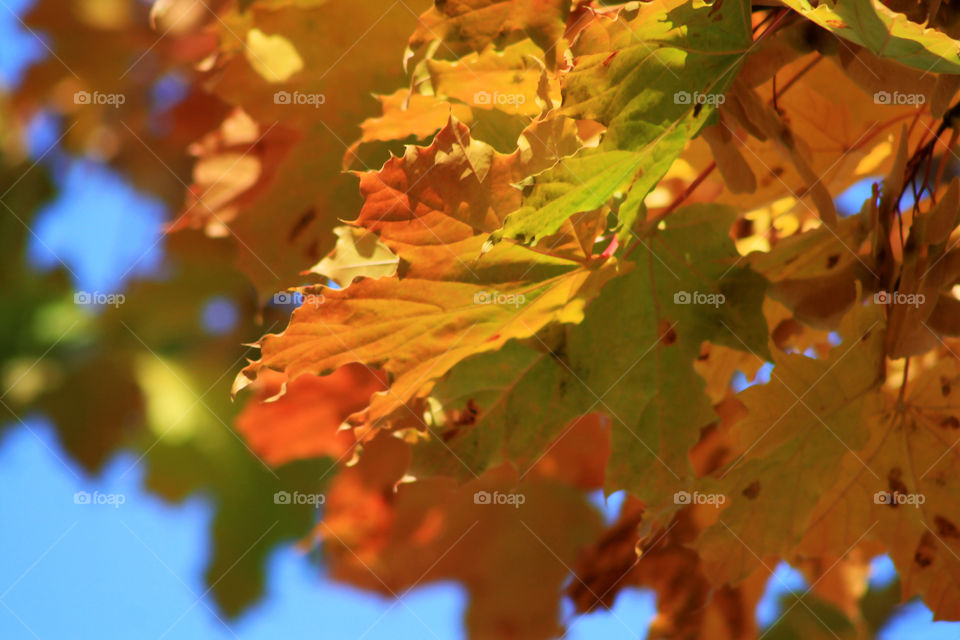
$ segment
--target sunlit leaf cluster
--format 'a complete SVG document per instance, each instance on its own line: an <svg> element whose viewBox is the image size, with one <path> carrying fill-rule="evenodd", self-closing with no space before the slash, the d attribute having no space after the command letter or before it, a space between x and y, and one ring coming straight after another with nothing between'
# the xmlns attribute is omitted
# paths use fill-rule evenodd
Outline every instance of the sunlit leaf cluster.
<svg viewBox="0 0 960 640"><path fill-rule="evenodd" d="M118 447L140 452L150 486L171 499L208 491L219 504L209 576L220 605L235 614L258 597L268 546L290 538L320 549L335 579L394 596L431 581L458 580L470 596L465 623L473 638L548 638L563 635L562 598L580 615L612 605L625 587L654 588L659 609L650 637L747 639L761 635L752 615L774 566L783 559L803 571L812 586L769 630L770 637L870 638L890 610L874 611L866 577L870 557L889 553L899 573L900 598L920 597L938 619L960 620L960 189L956 150L960 119L960 28L954 7L942 2L681 0L618 3L583 0L453 0L426 2L272 0L117 2L112 10L62 12L59 0L38 0L26 23L46 33L58 54L33 67L3 111L20 124L44 108L60 113L65 148L104 159L170 206L167 280L133 284L127 306L85 318L82 338L57 343L33 394L9 398L15 412L46 409L69 453L93 471ZM46 326L71 295L64 277L43 284L57 299L36 297L36 275L3 287L22 314L3 323L4 376L53 344ZM210 337L195 326L196 305L212 294L240 304L244 320L230 334ZM20 185L9 208L28 213L47 196L39 177ZM184 85L182 101L164 110L151 100L157 80L169 75ZM276 504L275 491L324 492L322 511ZM604 524L595 494L626 493L617 521ZM27 232L13 220L10 245L4 259L19 260ZM123 105L76 102L76 92L124 95ZM252 543L258 550L229 581L217 578ZM17 177L15 144L5 144L10 186ZM857 184L866 196L853 207L839 197Z"/></svg>

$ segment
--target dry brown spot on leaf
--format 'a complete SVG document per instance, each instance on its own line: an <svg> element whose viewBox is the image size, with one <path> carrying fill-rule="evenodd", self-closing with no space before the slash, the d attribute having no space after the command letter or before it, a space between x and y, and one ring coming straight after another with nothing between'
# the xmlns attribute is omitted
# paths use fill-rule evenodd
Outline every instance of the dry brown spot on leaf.
<svg viewBox="0 0 960 640"><path fill-rule="evenodd" d="M466 406L463 410L453 410L451 424L455 427L470 426L474 424L481 409L473 399L468 399ZM455 431L450 431L443 434L443 438L450 438L455 435Z"/></svg>
<svg viewBox="0 0 960 640"><path fill-rule="evenodd" d="M671 323L668 319L664 319L659 322L659 327L660 341L666 346L670 346L676 343L678 338L675 326L676 323Z"/></svg>
<svg viewBox="0 0 960 640"><path fill-rule="evenodd" d="M960 418L954 415L950 415L944 417L940 422L940 426L945 428L954 429L960 429Z"/></svg>
<svg viewBox="0 0 960 640"><path fill-rule="evenodd" d="M920 568L925 569L929 567L934 562L936 554L936 546L933 536L929 531L923 534L914 554L914 561Z"/></svg>
<svg viewBox="0 0 960 640"><path fill-rule="evenodd" d="M937 533L941 536L949 538L960 538L960 531L954 523L943 516L938 515L934 517L935 526L936 524Z"/></svg>
<svg viewBox="0 0 960 640"><path fill-rule="evenodd" d="M896 494L905 494L909 493L907 486L902 481L903 472L901 468L895 467L890 469L887 475L888 486L891 493Z"/></svg>

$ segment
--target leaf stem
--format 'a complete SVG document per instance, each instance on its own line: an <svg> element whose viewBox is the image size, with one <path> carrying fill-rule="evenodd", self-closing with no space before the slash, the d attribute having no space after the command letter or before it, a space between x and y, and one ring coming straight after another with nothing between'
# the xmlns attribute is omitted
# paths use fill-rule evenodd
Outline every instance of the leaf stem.
<svg viewBox="0 0 960 640"><path fill-rule="evenodd" d="M781 88L779 92L781 96L785 93L801 78L823 59L823 54L818 54L814 59L799 71Z"/></svg>
<svg viewBox="0 0 960 640"><path fill-rule="evenodd" d="M941 158L934 184L934 193L940 186L949 155L950 150L954 147L960 134L955 128L952 132L951 137L948 143L946 151Z"/></svg>
<svg viewBox="0 0 960 640"><path fill-rule="evenodd" d="M906 356L905 361L902 382L899 392L898 399L898 410L902 410L904 406L905 392L907 384L910 364L910 357Z"/></svg>
<svg viewBox="0 0 960 640"><path fill-rule="evenodd" d="M684 191L680 194L662 211L655 216L648 220L644 226L647 229L654 228L664 219L684 202L702 183L716 167L716 162L712 160L691 183L687 187ZM637 247L643 243L638 242L634 242L626 252L624 258L629 257Z"/></svg>
<svg viewBox="0 0 960 640"><path fill-rule="evenodd" d="M947 128L953 129L953 119L960 116L960 101L945 113L931 140L924 142L926 136L922 139L921 144L915 151L907 163L907 173L896 202L896 209L899 217L900 202L907 188L912 185L916 178L920 167L924 160L931 157L940 137ZM928 186L925 179L924 186Z"/></svg>

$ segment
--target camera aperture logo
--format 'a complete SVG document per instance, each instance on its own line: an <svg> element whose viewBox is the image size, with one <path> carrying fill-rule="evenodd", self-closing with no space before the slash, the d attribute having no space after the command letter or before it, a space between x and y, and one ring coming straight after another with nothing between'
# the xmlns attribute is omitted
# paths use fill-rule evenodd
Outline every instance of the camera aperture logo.
<svg viewBox="0 0 960 640"><path fill-rule="evenodd" d="M297 291L288 291L274 294L272 301L274 305L283 306L293 305L298 306L312 306L316 308L325 303L325 296L322 294L304 294Z"/></svg>
<svg viewBox="0 0 960 640"><path fill-rule="evenodd" d="M480 106L502 106L504 105L517 106L525 104L526 100L526 95L519 93L501 93L497 91L489 92L491 91L482 90L475 93L473 97L474 104Z"/></svg>
<svg viewBox="0 0 960 640"><path fill-rule="evenodd" d="M674 503L678 505L688 505L693 504L700 505L707 504L717 506L723 505L727 499L724 494L707 494L696 491L692 493L685 491L679 491L674 493Z"/></svg>
<svg viewBox="0 0 960 640"><path fill-rule="evenodd" d="M281 505L311 505L317 508L325 503L325 495L321 493L303 493L299 491L290 492L286 491L279 491L275 493L273 498L274 504Z"/></svg>
<svg viewBox="0 0 960 640"><path fill-rule="evenodd" d="M118 307L125 302L125 296L122 294L109 294L98 292L93 292L79 291L74 293L74 302L76 305L91 306L103 306L108 305Z"/></svg>
<svg viewBox="0 0 960 640"><path fill-rule="evenodd" d="M474 498L474 503L478 505L511 505L518 509L526 500L524 493L505 493L498 491L489 492L483 490L475 491Z"/></svg>
<svg viewBox="0 0 960 640"><path fill-rule="evenodd" d="M674 304L683 305L710 305L716 308L725 303L725 298L724 294L716 293L710 293L679 291L674 294Z"/></svg>
<svg viewBox="0 0 960 640"><path fill-rule="evenodd" d="M122 105L126 102L126 98L124 94L107 94L96 91L92 92L84 91L77 91L74 95L74 103L78 105L108 105L118 109Z"/></svg>
<svg viewBox="0 0 960 640"><path fill-rule="evenodd" d="M877 91L874 95L874 103L880 105L923 105L926 101L926 96L921 93L903 93L899 91L887 92L889 91Z"/></svg>
<svg viewBox="0 0 960 640"><path fill-rule="evenodd" d="M285 91L277 91L274 95L274 103L278 105L312 106L318 108L325 103L325 95L317 93L305 93L298 91L291 92Z"/></svg>
<svg viewBox="0 0 960 640"><path fill-rule="evenodd" d="M874 303L880 305L895 304L913 306L915 309L924 304L926 295L918 293L912 293L908 294L897 291L893 292L881 291L874 294Z"/></svg>
<svg viewBox="0 0 960 640"><path fill-rule="evenodd" d="M495 291L480 291L474 294L474 304L483 305L493 304L496 305L510 305L517 308L525 304L527 298L522 294L506 294Z"/></svg>
<svg viewBox="0 0 960 640"><path fill-rule="evenodd" d="M109 505L118 508L125 503L126 499L124 494L107 494L96 491L92 493L85 491L79 491L74 494L73 498L74 504L81 505Z"/></svg>
<svg viewBox="0 0 960 640"><path fill-rule="evenodd" d="M724 94L705 94L695 90L692 94L686 91L679 91L674 94L674 103L680 105L721 105L725 103L726 98Z"/></svg>
<svg viewBox="0 0 960 640"><path fill-rule="evenodd" d="M904 505L911 505L916 508L925 503L925 494L912 494L896 492L879 491L874 494L874 503L878 505L887 505L893 507Z"/></svg>

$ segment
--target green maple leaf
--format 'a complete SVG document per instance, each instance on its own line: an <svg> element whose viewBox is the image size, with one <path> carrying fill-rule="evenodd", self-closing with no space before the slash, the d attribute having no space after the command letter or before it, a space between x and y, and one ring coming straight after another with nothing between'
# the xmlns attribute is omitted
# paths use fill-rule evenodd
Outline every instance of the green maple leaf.
<svg viewBox="0 0 960 640"><path fill-rule="evenodd" d="M609 127L599 148L586 150L533 179L522 207L507 218L502 229L493 235L492 242L507 238L531 245L556 232L562 222L575 213L599 208L615 197L624 202L619 208L620 226L626 236L638 216L643 200L706 122L734 78L751 45L749 5L743 2L704 3L698 0L673 0L620 9L613 21L606 17L585 25L579 41L573 42L574 66L562 80L564 102L560 113L577 118L597 120Z"/></svg>
<svg viewBox="0 0 960 640"><path fill-rule="evenodd" d="M910 20L906 15L897 12L874 0L845 0L841 2L832 2L828 0L815 4L805 0L786 0L785 4L813 22L843 38L864 46L876 55L890 58L907 65L929 72L960 74L960 42L941 31Z"/></svg>

